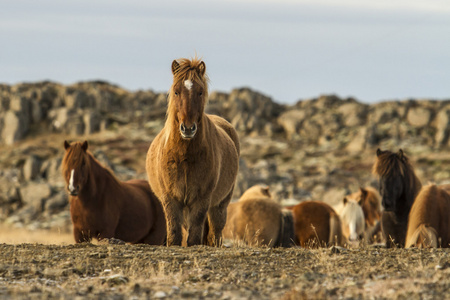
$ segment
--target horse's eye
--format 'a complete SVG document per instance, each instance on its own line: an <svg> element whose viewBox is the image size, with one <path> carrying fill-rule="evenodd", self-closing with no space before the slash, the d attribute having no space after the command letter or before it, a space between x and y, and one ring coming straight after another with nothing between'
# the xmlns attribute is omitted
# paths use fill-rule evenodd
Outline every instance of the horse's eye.
<svg viewBox="0 0 450 300"><path fill-rule="evenodd" d="M199 93L199 96L202 96L203 94L203 92L201 90Z"/></svg>
<svg viewBox="0 0 450 300"><path fill-rule="evenodd" d="M179 96L179 92L175 92L174 94L175 96Z"/></svg>

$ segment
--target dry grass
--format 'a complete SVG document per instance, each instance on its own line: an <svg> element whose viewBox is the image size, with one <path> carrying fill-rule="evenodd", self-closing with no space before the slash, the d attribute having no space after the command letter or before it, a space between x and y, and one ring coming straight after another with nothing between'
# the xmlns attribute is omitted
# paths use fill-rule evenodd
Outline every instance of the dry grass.
<svg viewBox="0 0 450 300"><path fill-rule="evenodd" d="M72 234L64 232L59 232L55 230L30 230L23 228L16 228L3 225L4 226L0 226L0 243L11 244L18 244L29 243L34 244L34 243L50 245L50 244L57 245L65 245L74 244L74 239Z"/></svg>

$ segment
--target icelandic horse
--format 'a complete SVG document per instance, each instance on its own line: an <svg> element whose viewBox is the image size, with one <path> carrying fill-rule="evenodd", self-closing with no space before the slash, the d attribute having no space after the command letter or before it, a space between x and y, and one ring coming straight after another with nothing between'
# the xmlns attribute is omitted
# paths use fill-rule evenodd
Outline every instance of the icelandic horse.
<svg viewBox="0 0 450 300"><path fill-rule="evenodd" d="M294 223L294 240L297 245L314 248L321 247L334 246L332 245L344 246L346 242L344 235L343 237L341 220L335 210L329 205L320 201L305 201L293 206L286 208L292 211Z"/></svg>
<svg viewBox="0 0 450 300"><path fill-rule="evenodd" d="M164 245L166 237L166 232L164 212L162 206L151 190L147 180L131 180L124 182L118 180L111 171L103 167L88 150L88 141L71 143L64 141L65 154L62 161L62 172L69 194L70 210L73 227L73 232L76 243L89 242L94 238L99 240L106 239L117 239L131 243L142 243L154 245Z"/></svg>
<svg viewBox="0 0 450 300"><path fill-rule="evenodd" d="M163 205L166 217L167 233L167 246L185 244L189 246L203 244L217 246L221 245L222 231L226 223L227 207L231 199L238 171L238 164L240 151L237 133L230 123L218 116L206 114L204 109L208 99L208 79L204 62L198 59L179 59L172 62L173 83L169 91L166 121L163 128L150 145L147 155L146 168L150 186ZM183 228L187 235L183 238Z"/></svg>
<svg viewBox="0 0 450 300"><path fill-rule="evenodd" d="M382 239L381 220L382 207L381 202L381 197L378 191L372 187L368 186L366 187L360 187L358 191L348 195L344 198L355 201L361 206L364 214L365 226L365 237L366 241L370 243L379 241L380 243Z"/></svg>
<svg viewBox="0 0 450 300"><path fill-rule="evenodd" d="M344 196L343 202L343 206L338 212L342 225L342 231L345 238L350 242L357 242L363 238L365 230L365 221L364 212L362 208L358 202L354 200Z"/></svg>
<svg viewBox="0 0 450 300"><path fill-rule="evenodd" d="M431 247L438 248L436 247L450 248L450 194L446 190L438 186L432 184L423 187L412 206L409 216L405 247L407 248L412 247L426 248Z"/></svg>
<svg viewBox="0 0 450 300"><path fill-rule="evenodd" d="M233 202L228 205L227 222L223 231L223 238L238 241L242 241L250 246L287 247L294 246L294 233L293 220L291 211L283 210L280 204L273 199L270 193L268 186L259 185L255 185L244 192L239 201Z"/></svg>
<svg viewBox="0 0 450 300"><path fill-rule="evenodd" d="M416 197L421 189L422 185L415 173L407 157L401 148L397 153L377 149L377 159L373 167L373 173L379 177L379 188L384 210L381 217L381 225L387 248L396 247L404 247L405 243L408 219L410 211Z"/></svg>

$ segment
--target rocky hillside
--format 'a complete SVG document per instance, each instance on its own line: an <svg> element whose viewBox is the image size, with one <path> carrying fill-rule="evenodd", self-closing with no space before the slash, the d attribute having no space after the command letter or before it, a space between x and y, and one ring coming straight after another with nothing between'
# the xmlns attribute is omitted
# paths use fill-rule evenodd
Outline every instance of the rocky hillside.
<svg viewBox="0 0 450 300"><path fill-rule="evenodd" d="M356 189L361 185L376 185L376 180L370 171L378 147L395 151L402 147L412 160L419 178L424 182L449 182L450 175L450 101L415 100L393 101L367 105L350 98L344 99L331 95L300 101L293 105L281 105L266 96L243 87L227 93L211 92L207 112L220 115L229 120L239 132L242 151L239 176L235 193L236 198L248 187L256 183L268 183L279 201L292 202L313 198L335 203L345 194ZM59 168L63 153L63 140L89 140L91 150L98 159L113 170L120 179L146 178L144 163L149 144L165 123L166 94L149 91L130 92L114 85L96 81L67 86L51 82L0 86L0 221L18 226L69 229L70 225L68 202Z"/></svg>

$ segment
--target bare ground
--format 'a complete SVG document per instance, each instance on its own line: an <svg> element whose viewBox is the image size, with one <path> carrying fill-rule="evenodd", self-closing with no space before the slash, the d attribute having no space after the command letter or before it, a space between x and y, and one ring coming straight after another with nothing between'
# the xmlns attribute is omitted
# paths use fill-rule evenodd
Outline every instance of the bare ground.
<svg viewBox="0 0 450 300"><path fill-rule="evenodd" d="M192 299L359 299L445 299L450 297L450 261L448 249L389 249L370 247L350 249L332 247L328 249L276 248L253 248L236 246L217 248L198 246L189 248L100 243L96 244L85 243L76 245L0 244L0 298L65 299L83 298L94 299L145 299L149 298Z"/></svg>

